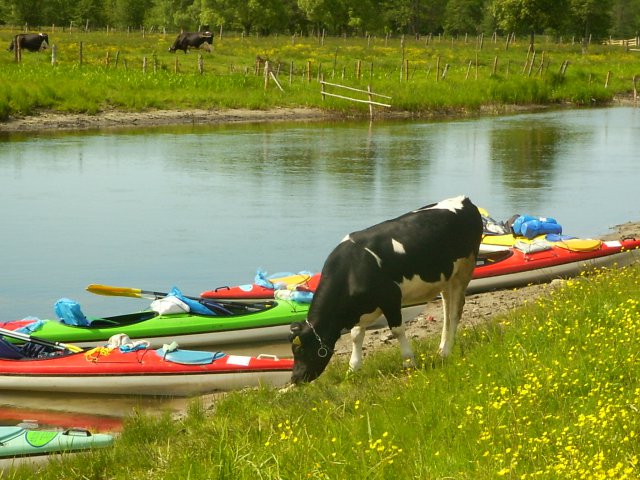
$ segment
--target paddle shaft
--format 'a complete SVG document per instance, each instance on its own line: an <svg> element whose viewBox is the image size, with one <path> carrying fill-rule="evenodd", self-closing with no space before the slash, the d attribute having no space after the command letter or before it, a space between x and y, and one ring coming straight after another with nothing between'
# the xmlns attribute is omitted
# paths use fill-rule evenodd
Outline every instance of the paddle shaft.
<svg viewBox="0 0 640 480"><path fill-rule="evenodd" d="M73 352L78 352L83 350L81 348L74 345L70 345L44 339L30 335L15 331L2 328L0 328L0 334L8 337L27 342L32 342L38 344L55 348L62 351L69 350Z"/></svg>

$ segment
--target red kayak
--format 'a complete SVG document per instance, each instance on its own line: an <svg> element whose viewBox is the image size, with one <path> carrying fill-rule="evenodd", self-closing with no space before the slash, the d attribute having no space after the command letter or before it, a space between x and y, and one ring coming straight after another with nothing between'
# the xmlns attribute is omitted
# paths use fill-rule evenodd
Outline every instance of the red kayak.
<svg viewBox="0 0 640 480"><path fill-rule="evenodd" d="M571 239L565 242L529 242L494 252L481 255L467 290L469 294L504 288L509 288L550 281L556 278L566 278L574 276L587 269L599 267L626 266L640 259L640 240L630 239L619 241L611 241L595 242L589 250L573 247ZM219 300L252 301L273 299L278 290L270 289L255 284L233 287L224 287L201 293L202 298L214 298ZM316 273L303 285L298 286L293 290L314 292L320 280L320 274Z"/></svg>
<svg viewBox="0 0 640 480"><path fill-rule="evenodd" d="M290 380L293 363L292 359L280 359L271 355L250 356L228 355L221 352L192 351L168 348L153 349L145 348L123 351L121 347L100 347L84 352L74 353L64 350L41 349L37 352L24 346L16 346L0 337L0 390L11 390L116 394L182 396L207 392L238 389L262 384L282 386Z"/></svg>
<svg viewBox="0 0 640 480"><path fill-rule="evenodd" d="M479 264L475 268L472 280L468 286L467 293L475 293L504 288L509 288L550 281L557 278L568 278L576 276L586 270L605 267L623 267L640 260L640 240L630 239L619 241L602 241L598 247L586 251L582 250L576 251L560 244L542 245L540 251L535 251L534 244L524 244L525 251L515 247L489 254L479 259Z"/></svg>
<svg viewBox="0 0 640 480"><path fill-rule="evenodd" d="M93 431L104 432L116 432L122 430L124 419L120 418L103 415L96 415L73 412L49 410L18 407L0 406L0 424L14 424L22 422L29 425L34 423L40 427L53 427L65 429L70 428L80 428Z"/></svg>
<svg viewBox="0 0 640 480"><path fill-rule="evenodd" d="M300 274L296 274L289 277L280 277L269 286L260 285L255 283L237 286L224 286L200 293L202 298L220 300L224 300L231 299L235 301L250 302L269 300L273 300L275 292L281 290L291 292L296 291L315 292L320 279L320 273L315 273L301 278ZM280 290L276 287L283 286Z"/></svg>

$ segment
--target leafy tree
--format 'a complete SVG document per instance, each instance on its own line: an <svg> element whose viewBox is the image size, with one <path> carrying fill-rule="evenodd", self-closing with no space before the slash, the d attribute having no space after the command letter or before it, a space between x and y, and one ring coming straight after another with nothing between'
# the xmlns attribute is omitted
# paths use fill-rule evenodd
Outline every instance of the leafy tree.
<svg viewBox="0 0 640 480"><path fill-rule="evenodd" d="M612 4L611 0L569 0L571 22L573 32L581 36L586 42L592 34L597 38L605 37L611 25L611 10Z"/></svg>
<svg viewBox="0 0 640 480"><path fill-rule="evenodd" d="M534 45L535 34L543 31L547 28L558 28L562 19L562 15L567 9L567 0L493 0L490 7L500 29L506 32L529 33L530 37L530 46Z"/></svg>
<svg viewBox="0 0 640 480"><path fill-rule="evenodd" d="M640 0L613 0L611 20L612 23L611 34L618 38L629 38L637 35L640 30Z"/></svg>
<svg viewBox="0 0 640 480"><path fill-rule="evenodd" d="M72 18L77 25L86 25L86 22L89 21L89 27L105 26L104 8L104 4L103 0L78 0L73 9Z"/></svg>
<svg viewBox="0 0 640 480"><path fill-rule="evenodd" d="M147 13L153 5L153 0L104 0L105 4L106 20L111 25L115 25L123 28L131 26L137 27L143 25Z"/></svg>
<svg viewBox="0 0 640 480"><path fill-rule="evenodd" d="M328 27L330 33L337 34L345 32L349 24L349 9L343 1L339 0L298 0L298 6L310 22L315 25L317 30Z"/></svg>
<svg viewBox="0 0 640 480"><path fill-rule="evenodd" d="M484 12L484 0L449 0L447 3L444 18L444 27L446 32L450 34L479 33L480 27L482 23Z"/></svg>
<svg viewBox="0 0 640 480"><path fill-rule="evenodd" d="M29 25L39 25L44 23L43 11L41 2L37 0L6 0L6 6L11 13L10 18L11 20L21 24L23 23Z"/></svg>

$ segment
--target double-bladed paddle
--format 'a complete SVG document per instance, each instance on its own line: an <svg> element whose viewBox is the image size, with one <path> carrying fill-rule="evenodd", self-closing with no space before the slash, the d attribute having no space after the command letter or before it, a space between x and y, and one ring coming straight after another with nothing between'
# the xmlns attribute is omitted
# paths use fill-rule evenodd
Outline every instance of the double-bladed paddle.
<svg viewBox="0 0 640 480"><path fill-rule="evenodd" d="M169 293L151 291L134 288L123 287L95 284L91 284L85 288L88 291L95 294L107 296L120 296L138 298L149 298L158 299L166 297ZM201 300L196 297L184 296L187 298L195 300Z"/></svg>
<svg viewBox="0 0 640 480"><path fill-rule="evenodd" d="M38 344L55 348L59 350L67 350L76 353L84 351L81 347L71 344L67 344L48 340L38 337L8 329L0 328L0 335L27 342L32 342Z"/></svg>
<svg viewBox="0 0 640 480"><path fill-rule="evenodd" d="M125 287L112 286L97 284L91 284L86 287L87 291L95 294L107 296L119 296L137 298L141 298L158 299L166 297L170 293L145 290L141 289ZM225 306L235 306L243 308L249 308L253 307L259 309L264 309L264 302L248 302L225 300L211 299L203 299L198 297L183 295L185 298L196 301L201 302L201 300L205 300L205 305L213 304L217 304Z"/></svg>

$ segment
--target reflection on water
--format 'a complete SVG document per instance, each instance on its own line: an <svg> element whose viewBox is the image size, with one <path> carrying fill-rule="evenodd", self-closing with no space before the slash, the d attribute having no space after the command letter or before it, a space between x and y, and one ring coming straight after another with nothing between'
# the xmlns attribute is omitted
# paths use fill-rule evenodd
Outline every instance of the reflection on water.
<svg viewBox="0 0 640 480"><path fill-rule="evenodd" d="M54 301L67 296L79 301L87 315L110 315L144 309L148 301L99 297L83 291L92 282L167 292L174 284L190 295L219 286L250 283L258 267L269 272L319 270L329 252L347 233L401 214L433 201L464 193L500 220L517 213L554 216L569 234L585 236L604 234L613 225L640 218L638 203L630 201L638 187L639 111L630 107L606 109L561 111L447 122L405 122L224 125L95 132L0 135L0 210L2 221L0 308L3 321L26 316L52 317Z"/></svg>

